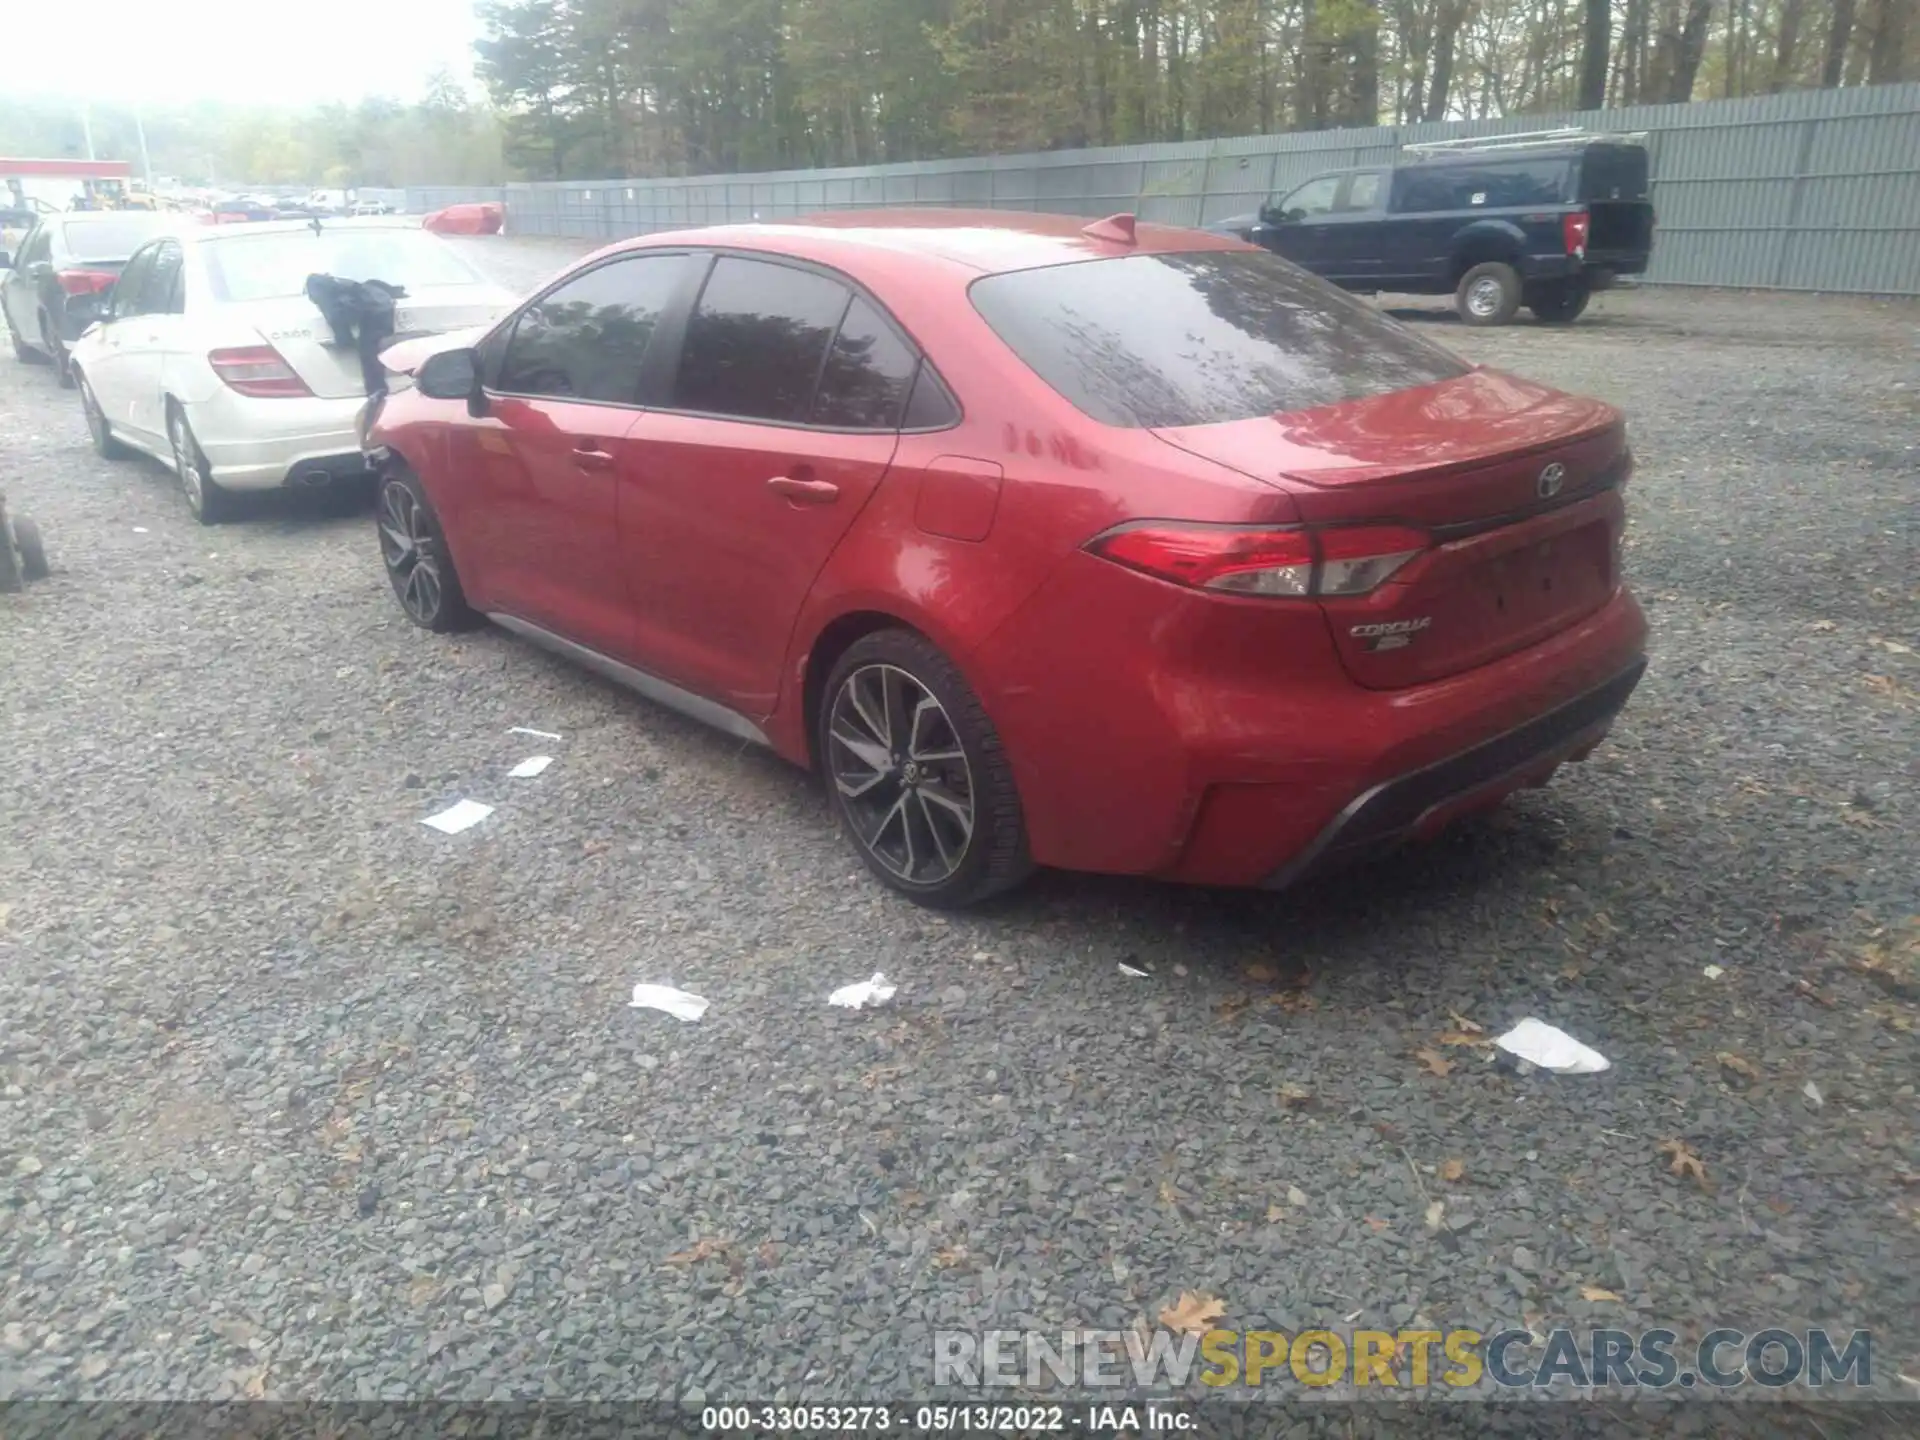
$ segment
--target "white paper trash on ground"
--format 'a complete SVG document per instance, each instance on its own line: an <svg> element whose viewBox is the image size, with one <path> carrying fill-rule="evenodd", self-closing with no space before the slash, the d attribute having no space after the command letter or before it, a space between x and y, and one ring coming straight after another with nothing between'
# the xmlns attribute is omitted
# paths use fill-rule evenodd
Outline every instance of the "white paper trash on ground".
<svg viewBox="0 0 1920 1440"><path fill-rule="evenodd" d="M510 727L508 733L525 735L536 738L557 741L563 738L560 734L524 727Z"/></svg>
<svg viewBox="0 0 1920 1440"><path fill-rule="evenodd" d="M897 987L887 981L883 973L875 972L868 980L841 987L828 996L831 1005L858 1010L867 1006L883 1004L895 994Z"/></svg>
<svg viewBox="0 0 1920 1440"><path fill-rule="evenodd" d="M1150 972L1144 969L1138 968L1123 961L1118 963L1119 972L1124 975L1135 978L1151 978Z"/></svg>
<svg viewBox="0 0 1920 1440"><path fill-rule="evenodd" d="M1494 1041L1498 1048L1543 1069L1564 1074L1584 1074L1601 1072L1610 1068L1610 1063L1605 1057L1558 1029L1530 1017L1521 1021Z"/></svg>
<svg viewBox="0 0 1920 1440"><path fill-rule="evenodd" d="M493 813L493 806L470 800L462 800L445 810L425 818L423 824L447 834L456 834L480 822Z"/></svg>
<svg viewBox="0 0 1920 1440"><path fill-rule="evenodd" d="M510 770L508 775L512 778L530 778L538 776L552 764L553 757L544 755L535 755L524 760Z"/></svg>
<svg viewBox="0 0 1920 1440"><path fill-rule="evenodd" d="M708 999L668 986L642 983L635 985L629 1008L650 1008L663 1011L683 1021L699 1021L710 1004Z"/></svg>

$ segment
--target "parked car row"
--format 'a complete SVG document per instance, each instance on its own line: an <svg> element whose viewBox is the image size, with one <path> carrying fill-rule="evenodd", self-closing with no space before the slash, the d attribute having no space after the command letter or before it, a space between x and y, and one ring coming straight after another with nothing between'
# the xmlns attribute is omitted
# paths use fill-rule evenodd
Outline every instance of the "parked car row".
<svg viewBox="0 0 1920 1440"><path fill-rule="evenodd" d="M968 906L1017 885L1036 865L1272 888L1399 846L1585 757L1607 733L1644 669L1645 624L1619 568L1631 455L1621 417L1609 407L1466 362L1290 262L1230 237L1109 219L912 210L658 235L605 248L517 304L489 290L430 232L379 221L209 229L152 240L125 262L103 318L73 345L71 366L102 453L132 445L168 460L203 521L229 488L367 468L378 476L375 541L398 604L416 626L446 632L488 620L822 775L841 830L877 879L923 905ZM407 337L384 348L377 385L326 343L302 282L317 273L406 284Z"/></svg>
<svg viewBox="0 0 1920 1440"><path fill-rule="evenodd" d="M511 307L512 296L484 279L445 241L405 220L363 219L202 228L162 216L87 214L48 217L0 274L0 294L18 359L52 359L64 385L77 386L93 443L108 458L138 449L171 465L193 514L205 524L226 518L236 491L363 484L369 477L357 426L368 390L358 347L337 335L306 294L309 277L322 274L350 282L379 281L402 289L392 332L400 338L492 321Z"/></svg>

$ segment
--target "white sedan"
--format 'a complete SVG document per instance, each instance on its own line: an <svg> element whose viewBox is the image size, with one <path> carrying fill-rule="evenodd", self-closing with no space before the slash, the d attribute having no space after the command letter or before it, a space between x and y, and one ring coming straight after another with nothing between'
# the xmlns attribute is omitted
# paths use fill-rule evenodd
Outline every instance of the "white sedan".
<svg viewBox="0 0 1920 1440"><path fill-rule="evenodd" d="M398 338L491 324L514 305L514 296L482 278L451 245L408 220L346 220L259 223L238 227L183 227L136 252L119 276L102 319L75 342L72 359L94 445L108 458L136 449L158 457L177 473L191 511L204 524L216 523L231 510L233 491L359 482L367 475L357 427L367 390L360 352L342 341L305 292L311 275L404 287L393 325Z"/></svg>

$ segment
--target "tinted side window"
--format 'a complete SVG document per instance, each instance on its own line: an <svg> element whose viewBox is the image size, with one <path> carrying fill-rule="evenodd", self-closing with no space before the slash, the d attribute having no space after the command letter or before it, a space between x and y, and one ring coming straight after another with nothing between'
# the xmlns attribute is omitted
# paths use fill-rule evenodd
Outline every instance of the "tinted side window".
<svg viewBox="0 0 1920 1440"><path fill-rule="evenodd" d="M112 295L111 316L116 319L142 313L146 282L155 261L155 249L149 248L138 253L130 260L115 284Z"/></svg>
<svg viewBox="0 0 1920 1440"><path fill-rule="evenodd" d="M846 286L814 272L758 261L723 256L716 262L689 323L680 358L674 405L685 410L794 424L807 423L826 353L852 297Z"/></svg>
<svg viewBox="0 0 1920 1440"><path fill-rule="evenodd" d="M922 361L902 421L902 428L912 430L932 430L956 424L961 417L957 404L930 364Z"/></svg>
<svg viewBox="0 0 1920 1440"><path fill-rule="evenodd" d="M148 314L179 313L182 307L179 303L183 259L180 247L174 244L166 244L159 247L148 275L139 304L139 313Z"/></svg>
<svg viewBox="0 0 1920 1440"><path fill-rule="evenodd" d="M1056 391L1095 420L1119 427L1167 427L1218 423L1302 410L1437 382L1467 373L1466 364L1372 308L1266 252L1192 251L1099 260L999 274L976 281L969 292L978 311L1018 356Z"/></svg>
<svg viewBox="0 0 1920 1440"><path fill-rule="evenodd" d="M1397 207L1400 211L1416 213L1445 211L1456 208L1455 190L1447 170L1414 167L1399 172L1396 178L1398 196Z"/></svg>
<svg viewBox="0 0 1920 1440"><path fill-rule="evenodd" d="M812 413L812 423L827 426L881 430L897 428L919 359L867 300L855 297L826 356Z"/></svg>
<svg viewBox="0 0 1920 1440"><path fill-rule="evenodd" d="M601 266L567 282L524 311L517 322L494 383L495 389L508 393L624 404L637 404L643 359L660 317L686 273L687 259L682 256L641 256Z"/></svg>
<svg viewBox="0 0 1920 1440"><path fill-rule="evenodd" d="M50 259L51 249L51 234L49 228L43 224L37 226L23 243L20 254L16 263L19 268L46 262Z"/></svg>

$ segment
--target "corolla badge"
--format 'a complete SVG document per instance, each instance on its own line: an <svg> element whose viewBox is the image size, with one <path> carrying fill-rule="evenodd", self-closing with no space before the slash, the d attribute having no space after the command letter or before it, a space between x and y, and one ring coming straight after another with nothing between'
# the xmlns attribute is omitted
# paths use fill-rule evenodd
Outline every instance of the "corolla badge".
<svg viewBox="0 0 1920 1440"><path fill-rule="evenodd" d="M1566 474L1566 467L1557 461L1543 468L1536 481L1536 492L1539 498L1548 499L1558 494L1564 485Z"/></svg>
<svg viewBox="0 0 1920 1440"><path fill-rule="evenodd" d="M1415 635L1429 628L1432 622L1432 616L1424 616L1412 619L1369 623L1352 626L1350 632L1351 637L1364 641L1366 650L1374 652L1404 648L1411 644Z"/></svg>

